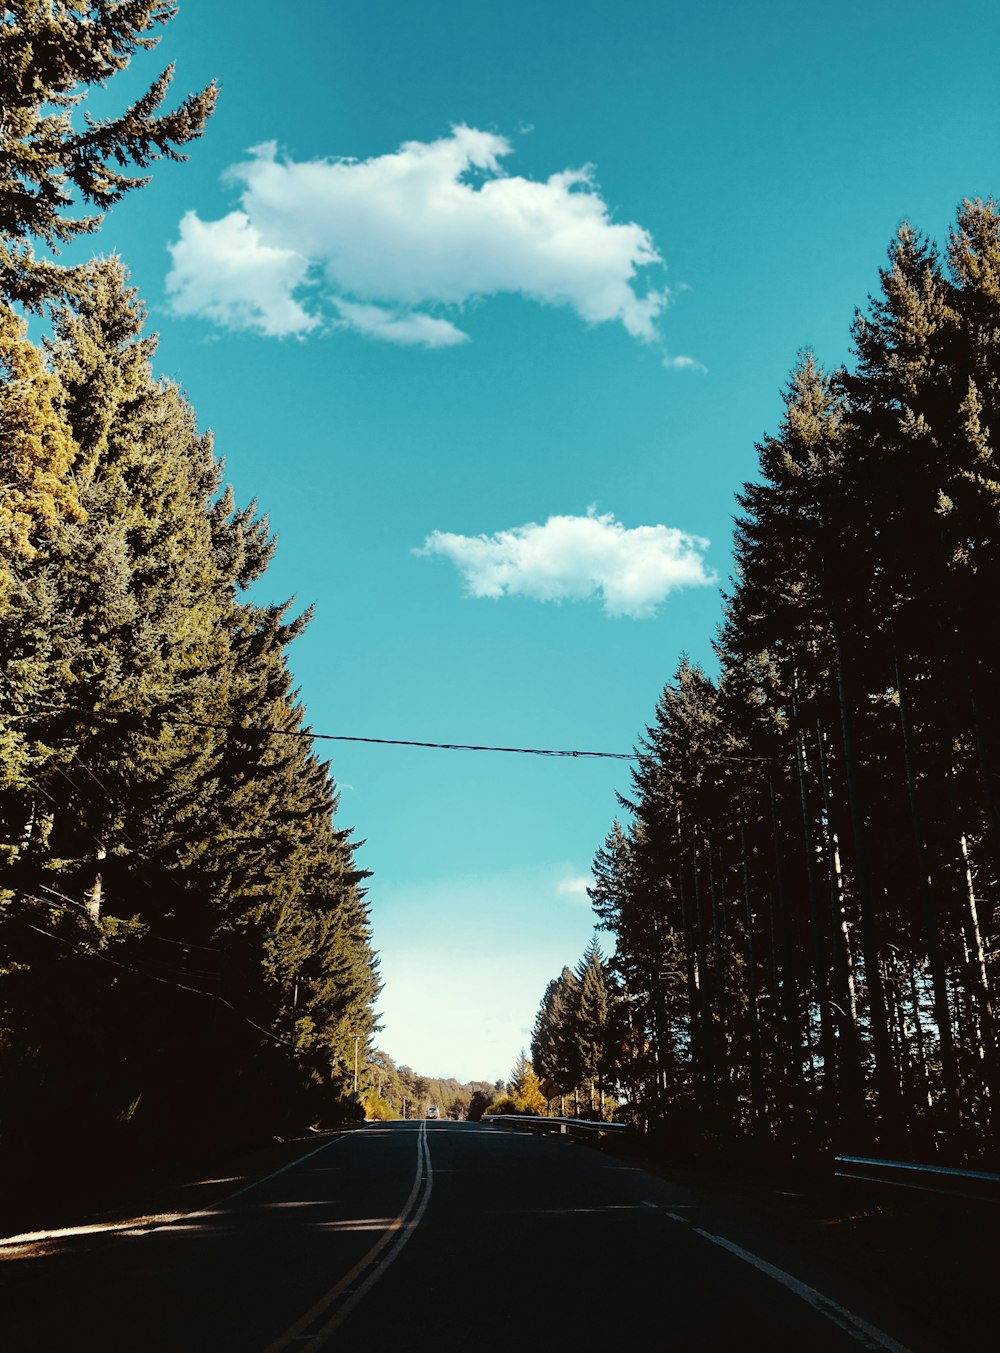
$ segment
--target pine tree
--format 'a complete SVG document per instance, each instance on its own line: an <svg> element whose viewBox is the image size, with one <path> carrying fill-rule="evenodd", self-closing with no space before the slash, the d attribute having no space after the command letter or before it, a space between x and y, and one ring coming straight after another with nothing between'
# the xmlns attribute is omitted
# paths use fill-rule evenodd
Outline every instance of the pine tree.
<svg viewBox="0 0 1000 1353"><path fill-rule="evenodd" d="M577 1022L577 1039L583 1080L589 1085L591 1110L595 1108L595 1090L600 1099L602 1110L606 1084L612 1069L612 993L596 935L577 966L576 975L579 986L579 998Z"/></svg>
<svg viewBox="0 0 1000 1353"><path fill-rule="evenodd" d="M56 379L47 368L41 353L26 338L25 326L6 305L0 304L0 607L10 586L10 571L17 561L34 558L38 531L62 518L80 520L83 515L71 471L77 458L77 445L60 407L60 393Z"/></svg>
<svg viewBox="0 0 1000 1353"><path fill-rule="evenodd" d="M533 1064L537 1067L546 1095L550 1098L571 1094L582 1083L583 1075L578 1038L579 984L575 974L565 966L560 977L549 982L536 1018L531 1047Z"/></svg>
<svg viewBox="0 0 1000 1353"><path fill-rule="evenodd" d="M537 1076L530 1061L522 1048L515 1063L508 1082L507 1091L516 1106L516 1111L536 1115L544 1115L548 1108Z"/></svg>
<svg viewBox="0 0 1000 1353"><path fill-rule="evenodd" d="M186 98L175 111L160 112L174 72L169 65L140 97L117 116L106 119L86 117L82 127L74 125L73 114L93 89L125 70L135 53L158 45L157 28L172 19L177 7L168 0L90 0L83 4L68 4L61 0L9 0L0 16L0 296L36 310L74 284L71 273L35 256L30 241L38 240L51 250L99 227L103 212L127 192L149 180L122 172L132 165L142 170L159 158L183 159L178 149L200 135L217 101L215 84Z"/></svg>
<svg viewBox="0 0 1000 1353"><path fill-rule="evenodd" d="M746 751L769 757L772 793L776 775L783 778L797 837L786 846L775 837L773 877L790 870L807 902L809 953L784 945L784 960L794 959L798 985L814 993L818 1007L827 1121L834 1129L843 1115L856 1122L861 1114L860 1049L849 988L851 968L840 890L825 888L818 864L818 851L830 858L837 825L830 805L818 792L816 730L835 727L840 721L838 676L845 630L872 614L866 589L866 559L856 501L844 467L849 408L837 384L806 351L793 370L784 396L785 411L778 433L757 445L762 478L743 487L735 534L736 586L728 601L720 643L729 722L742 725L750 736ZM794 931L797 917L785 915L785 930ZM853 862L859 871L865 862L856 855ZM791 1066L794 1045L785 1048Z"/></svg>
<svg viewBox="0 0 1000 1353"><path fill-rule="evenodd" d="M62 409L80 448L76 481L87 519L57 522L32 570L22 570L18 612L6 630L5 668L11 676L36 671L31 701L36 720L26 725L53 754L33 792L47 796L51 852L66 861L110 853L123 861L134 854L128 839L162 840L161 822L193 815L192 801L214 755L201 734L163 723L164 714L181 706L189 717L212 708L225 598L215 560L208 508L219 479L209 444L197 435L192 412L175 387L154 382L149 366L150 344L141 337L143 316L117 262L91 265L77 310L58 313L52 352L53 374L63 390ZM101 426L77 391L84 386L100 388Z"/></svg>
<svg viewBox="0 0 1000 1353"><path fill-rule="evenodd" d="M31 557L18 562L10 605L0 615L0 649L6 694L18 710L19 760L0 787L0 827L6 862L2 906L13 922L0 935L14 977L0 991L0 1020L17 1048L30 1027L51 1062L90 1069L97 1106L122 1083L158 1087L180 1111L190 1094L202 1096L206 1122L226 1089L257 1086L259 1102L294 1105L303 1093L351 1089L355 1048L369 1044L379 983L363 882L350 832L333 824L338 803L329 767L315 758L288 667L287 649L309 618L247 600L245 591L267 566L273 547L265 520L220 489L220 468L179 389L153 378L142 310L116 260L89 266L74 304L57 310L50 350L53 413L64 420L77 450L74 477L85 516L42 522ZM76 1047L67 1009L90 1010L88 1047ZM86 958L111 946L118 968L100 969ZM113 995L97 973L132 974ZM205 999L223 1000L205 1030ZM277 1053L284 1043L298 1063Z"/></svg>

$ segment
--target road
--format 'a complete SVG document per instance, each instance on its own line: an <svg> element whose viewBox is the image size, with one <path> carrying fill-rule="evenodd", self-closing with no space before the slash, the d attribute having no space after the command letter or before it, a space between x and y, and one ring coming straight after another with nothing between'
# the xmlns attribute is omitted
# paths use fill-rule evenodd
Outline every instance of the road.
<svg viewBox="0 0 1000 1353"><path fill-rule="evenodd" d="M653 1343L676 1352L763 1348L775 1353L856 1353L860 1349L929 1353L897 1313L867 1309L831 1275L810 1271L806 1257L785 1254L683 1189L573 1141L496 1126L444 1122L376 1124L328 1141L277 1171L205 1209L174 1221L72 1240L39 1257L9 1247L0 1268L0 1344L6 1352L264 1353L354 1347L508 1346L533 1350L563 1337L582 1350Z"/></svg>

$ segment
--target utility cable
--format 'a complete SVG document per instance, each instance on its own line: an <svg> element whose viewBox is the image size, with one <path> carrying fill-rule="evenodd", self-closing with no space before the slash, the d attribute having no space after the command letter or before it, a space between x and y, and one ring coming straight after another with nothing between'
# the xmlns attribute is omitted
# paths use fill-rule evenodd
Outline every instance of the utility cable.
<svg viewBox="0 0 1000 1353"><path fill-rule="evenodd" d="M145 931L142 938L152 938L164 943L187 949L197 949L212 953L222 953L223 951L217 946L206 945L184 940L179 940L162 936L152 931ZM86 905L72 898L45 884L38 884L41 890L49 893L63 903L74 906L83 911L87 911ZM36 897L35 901L45 901Z"/></svg>
<svg viewBox="0 0 1000 1353"><path fill-rule="evenodd" d="M157 713L155 717L165 722L206 729L211 729L252 736L267 735L330 741L392 746L401 746L442 750L480 752L497 752L558 758L574 758L635 760L637 754L576 749L561 749L480 744L459 744L442 742L319 733L307 729L286 729L268 726L252 727L221 721L205 721L192 719L179 714ZM51 707L50 712L82 715L92 722L112 722L121 717L150 720L155 716L137 711L110 711L104 714L71 706ZM40 715L22 713L8 715L7 718L32 718Z"/></svg>
<svg viewBox="0 0 1000 1353"><path fill-rule="evenodd" d="M141 933L132 937L145 946L151 942L170 946L181 951L179 967L185 975L215 979L220 975L221 967L194 967L186 960L196 958L191 951L218 956L220 960L225 957L225 951L220 948L166 937L145 928ZM44 884L39 884L41 891L51 894L51 898L43 898L34 893L25 892L18 895L20 900L31 901L56 910L68 905L78 909L90 918L90 913L86 905ZM143 956L139 960L147 967L174 970L174 966L164 960Z"/></svg>
<svg viewBox="0 0 1000 1353"><path fill-rule="evenodd" d="M246 730L233 725L201 723L195 720L176 720L197 727L227 729L231 731L261 732L281 736L304 737L321 740L392 746L402 746L443 750L481 752L497 752L558 758L579 758L629 760L634 759L634 754L573 749L559 749L492 745L458 744L424 741L315 733L308 730L286 730L271 728L255 730Z"/></svg>
<svg viewBox="0 0 1000 1353"><path fill-rule="evenodd" d="M279 1045L295 1050L294 1043L266 1028L242 1013L225 998L213 993L146 972L114 959L91 948L82 948L61 936L25 921L22 922L27 928L41 935L56 941L81 956L94 958L137 976L214 1000L227 1007L241 1020Z"/></svg>
<svg viewBox="0 0 1000 1353"><path fill-rule="evenodd" d="M269 726L250 726L221 721L206 721L193 719L180 714L160 713L153 714L127 710L102 713L71 706L52 707L48 712L80 715L92 722L113 722L120 718L150 720L154 718L177 725L228 732L250 737L273 736L385 746L395 746L454 751L505 753L555 758L637 761L649 755L649 751L615 752L578 749L541 748L488 744L461 744L445 742L322 733L306 728L280 728ZM736 763L777 761L781 757L744 754L706 758L709 763L731 762ZM45 717L46 710L35 714L15 713L5 716L11 719L24 719Z"/></svg>

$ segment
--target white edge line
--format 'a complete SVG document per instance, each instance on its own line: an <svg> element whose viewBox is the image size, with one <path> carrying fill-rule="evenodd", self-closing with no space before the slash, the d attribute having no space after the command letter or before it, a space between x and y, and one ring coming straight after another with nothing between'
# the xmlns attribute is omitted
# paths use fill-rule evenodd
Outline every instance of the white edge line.
<svg viewBox="0 0 1000 1353"><path fill-rule="evenodd" d="M196 1220L212 1216L232 1201L244 1195L254 1189L296 1167L302 1163L346 1139L352 1133L343 1133L287 1163L278 1169L253 1181L221 1199L211 1207L184 1214L173 1220ZM144 1231L145 1235L158 1230L167 1229L174 1222L169 1222L161 1226Z"/></svg>
<svg viewBox="0 0 1000 1353"><path fill-rule="evenodd" d="M203 1219L214 1215L228 1203L289 1170L342 1140L350 1134L342 1133L332 1139L287 1163L272 1173L253 1181L221 1199L213 1207L190 1212L174 1212L145 1220L141 1217L108 1223L95 1222L73 1227L54 1228L4 1237L0 1237L0 1249L19 1247L49 1241L58 1241L93 1234L125 1234L141 1236L167 1229L181 1221ZM150 1225L155 1220L158 1224Z"/></svg>
<svg viewBox="0 0 1000 1353"><path fill-rule="evenodd" d="M864 1347L870 1350L884 1350L888 1353L910 1353L907 1349L887 1335L811 1287L748 1251L722 1237L712 1234L697 1227L691 1227L697 1234L728 1251L751 1265L788 1289L845 1331Z"/></svg>
<svg viewBox="0 0 1000 1353"><path fill-rule="evenodd" d="M154 1215L145 1221L141 1217L109 1223L96 1223L24 1233L0 1238L0 1249L23 1247L38 1243L57 1242L92 1235L104 1235L112 1233L143 1234L151 1228L151 1222L155 1221L162 1226L179 1220L188 1214L177 1212Z"/></svg>

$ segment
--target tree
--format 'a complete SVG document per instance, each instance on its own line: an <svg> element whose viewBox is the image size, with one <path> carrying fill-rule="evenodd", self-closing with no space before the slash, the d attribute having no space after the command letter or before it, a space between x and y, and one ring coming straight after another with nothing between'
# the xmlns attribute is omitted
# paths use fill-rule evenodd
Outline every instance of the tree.
<svg viewBox="0 0 1000 1353"><path fill-rule="evenodd" d="M616 823L595 860L594 911L617 940L612 969L623 980L631 1048L652 1047L657 1110L668 1127L686 1102L699 1137L769 1136L785 1143L931 1150L945 1140L956 1153L982 1151L1000 1089L995 1005L996 895L1000 850L995 768L1000 762L996 646L987 624L1000 572L1000 483L994 447L1000 428L1000 216L994 202L964 202L944 261L935 246L905 224L891 246L878 293L854 322L855 367L828 375L807 352L792 371L779 430L759 444L760 478L739 494L735 577L717 647L722 673L715 684L685 661L664 693L640 746L625 826Z"/></svg>
<svg viewBox="0 0 1000 1353"><path fill-rule="evenodd" d="M537 1014L531 1044L533 1064L537 1067L545 1092L550 1097L563 1096L575 1090L582 1080L582 1065L577 1035L579 1000L579 983L577 977L568 967L564 967L560 976L549 983Z"/></svg>
<svg viewBox="0 0 1000 1353"><path fill-rule="evenodd" d="M53 525L60 517L79 521L84 516L70 472L77 457L77 445L61 409L59 384L46 366L42 354L27 339L24 325L7 306L0 303L0 608L10 585L10 570L15 561L32 559L36 552L36 538L40 528Z"/></svg>
<svg viewBox="0 0 1000 1353"><path fill-rule="evenodd" d="M547 1104L531 1062L527 1057L524 1048L519 1054L511 1073L506 1091L513 1101L516 1112L539 1115L545 1115L547 1108Z"/></svg>
<svg viewBox="0 0 1000 1353"><path fill-rule="evenodd" d="M315 756L291 677L287 649L309 618L247 599L245 590L264 573L273 548L265 521L223 492L210 438L198 434L193 411L175 385L154 379L141 306L116 259L83 269L74 303L56 307L47 367L35 354L53 418L62 419L75 448L74 479L82 510L40 518L29 549L10 557L10 603L0 611L1 738L14 752L0 778L0 840L5 866L1 1024L16 1055L33 1045L68 1090L75 1075L89 1076L96 1118L121 1112L113 1099L138 1085L166 1102L147 1116L151 1129L200 1095L206 1120L227 1095L256 1086L258 1101L279 1113L353 1087L354 1048L369 1044L379 984L365 892L350 831L334 824L338 802L329 767ZM205 1022L205 998L232 1014Z"/></svg>
<svg viewBox="0 0 1000 1353"><path fill-rule="evenodd" d="M99 120L86 113L83 126L74 126L72 114L92 91L126 69L135 53L158 45L157 28L173 18L177 6L169 0L94 0L70 5L63 0L9 0L0 13L0 297L36 310L73 284L68 271L35 258L30 241L39 240L51 250L99 227L103 211L149 179L122 172L131 166L142 169L161 158L184 159L178 149L200 135L216 103L216 84L188 97L172 112L159 112L172 79L173 66L166 67L142 95L117 116Z"/></svg>
<svg viewBox="0 0 1000 1353"><path fill-rule="evenodd" d="M488 1109L493 1098L492 1092L480 1089L473 1092L470 1099L467 1114L468 1122L479 1122Z"/></svg>
<svg viewBox="0 0 1000 1353"><path fill-rule="evenodd" d="M579 988L576 1041L578 1046L583 1080L589 1084L591 1110L595 1108L595 1087L599 1094L602 1110L607 1079L612 1070L612 992L596 935L577 966L576 975Z"/></svg>

